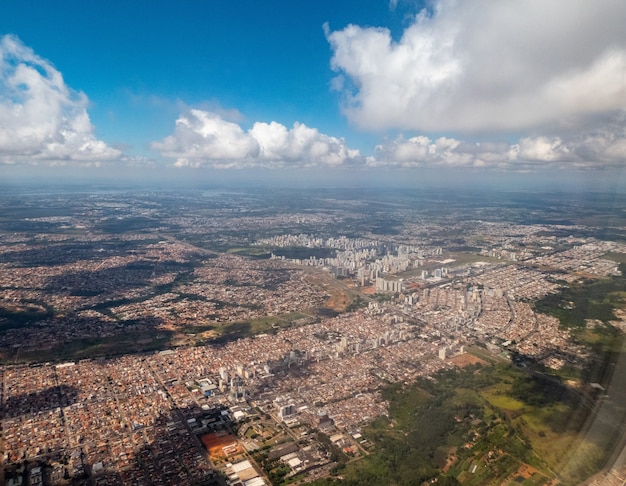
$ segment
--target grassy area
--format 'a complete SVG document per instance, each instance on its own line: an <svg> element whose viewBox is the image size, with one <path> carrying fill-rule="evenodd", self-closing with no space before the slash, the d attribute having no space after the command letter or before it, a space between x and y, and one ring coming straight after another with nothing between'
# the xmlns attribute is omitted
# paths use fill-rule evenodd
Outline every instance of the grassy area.
<svg viewBox="0 0 626 486"><path fill-rule="evenodd" d="M438 262L447 259L454 259L455 261L445 265L443 265L452 269L461 267L465 265L481 262L498 263L502 264L508 262L496 258L469 252L449 252L451 253L446 253L438 258L438 261L430 261L419 268L407 270L408 271L397 273L395 276L399 278L411 278L420 277L423 270L426 270L430 272L437 268L441 268L442 264Z"/></svg>
<svg viewBox="0 0 626 486"><path fill-rule="evenodd" d="M271 249L267 247L253 246L255 247L237 247L228 249L227 252L235 255L242 256L246 256L258 258L269 258L271 255Z"/></svg>
<svg viewBox="0 0 626 486"><path fill-rule="evenodd" d="M391 386L384 390L383 395L383 399L390 401L390 413L394 420L401 428L405 428L409 425L416 406L424 403L433 397L429 393L417 387L404 389L401 385L397 384Z"/></svg>
<svg viewBox="0 0 626 486"><path fill-rule="evenodd" d="M602 256L602 258L617 262L618 263L622 263L626 264L626 253L610 252L609 252Z"/></svg>
<svg viewBox="0 0 626 486"><path fill-rule="evenodd" d="M159 331L160 339L142 340L146 333L128 333L122 337L118 336L96 337L76 339L48 349L28 350L18 349L13 353L2 356L2 364L55 361L83 359L107 356L118 356L126 354L166 349L170 347L174 334L167 331Z"/></svg>
<svg viewBox="0 0 626 486"><path fill-rule="evenodd" d="M213 325L196 325L192 326L186 326L180 329L181 333L189 335L190 334L200 334L215 330L215 326Z"/></svg>
<svg viewBox="0 0 626 486"><path fill-rule="evenodd" d="M513 377L514 383L506 383L511 380L507 378L501 382L480 391L481 395L504 416L506 420L532 448L532 454L529 458L541 458L540 462L534 461L536 467L543 463L544 473L558 471L560 475L571 476L569 479L575 483L585 477L579 470L577 478L573 476L574 472L562 472L565 466L564 457L570 459L575 447L579 446L588 447L594 441L588 441L580 434L586 421L590 418L590 411L582 405L581 399L577 395L566 393L558 393L555 398L548 393L538 396L531 391L525 401L514 394L516 383L529 383L528 377L521 374ZM593 456L576 458L575 460L591 471L598 467ZM517 389L518 394L523 390Z"/></svg>
<svg viewBox="0 0 626 486"><path fill-rule="evenodd" d="M325 271L318 269L305 266L304 270L307 274L308 281L313 284L323 288L329 297L326 303L326 307L336 312L345 312L356 299L359 294L358 290L347 285L343 280L337 279Z"/></svg>
<svg viewBox="0 0 626 486"><path fill-rule="evenodd" d="M218 344L222 344L242 338L251 337L259 334L268 333L273 333L280 329L292 326L294 321L311 316L298 312L293 312L277 316L267 316L247 321L227 323L215 328L217 335L214 339L210 339L209 342L213 342Z"/></svg>
<svg viewBox="0 0 626 486"><path fill-rule="evenodd" d="M590 408L581 405L581 398L558 384L552 378L524 372L508 365L495 364L486 367L474 366L458 371L444 371L434 376L435 380L422 380L412 385L394 384L383 390L383 398L390 402L389 418L382 417L364 428L364 434L373 445L368 456L357 462L349 463L338 472L347 486L385 484L408 485L437 480L437 484L492 485L511 484L540 485L558 477L565 484L578 484L599 469L611 448L603 449L596 440L581 432L590 416Z"/></svg>
<svg viewBox="0 0 626 486"><path fill-rule="evenodd" d="M558 372L563 378L580 379L587 382L598 382L604 386L612 380L614 366L618 356L626 351L626 340L624 334L609 323L617 319L616 312L623 315L626 304L626 264L620 263L622 275L604 279L589 280L562 288L559 293L550 295L535 303L535 310L557 317L563 327L569 328L573 338L586 345L592 350L591 358L584 368L579 370L566 368Z"/></svg>
<svg viewBox="0 0 626 486"><path fill-rule="evenodd" d="M501 364L508 363L511 361L507 358L502 357L504 356L495 355L486 349L486 348L475 345L467 347L467 352L489 363L494 364L500 363Z"/></svg>
<svg viewBox="0 0 626 486"><path fill-rule="evenodd" d="M441 259L448 258L453 259L456 261L449 264L448 267L458 267L463 265L470 264L478 262L483 262L504 263L503 261L497 258L491 257L484 255L480 255L476 253L456 252L451 252L444 255Z"/></svg>
<svg viewBox="0 0 626 486"><path fill-rule="evenodd" d="M588 280L581 283L574 283L567 287L563 287L559 293L549 295L535 303L535 309L540 312L557 317L563 326L571 328L584 327L588 319L596 319L606 324L615 318L614 310L626 307L624 297L626 293L626 264L620 263L623 275L597 280Z"/></svg>
<svg viewBox="0 0 626 486"><path fill-rule="evenodd" d="M521 401L514 398L509 395L510 391L510 387L503 387L500 383L481 392L481 396L487 400L492 405L501 410L512 411L516 411L524 409L524 402Z"/></svg>

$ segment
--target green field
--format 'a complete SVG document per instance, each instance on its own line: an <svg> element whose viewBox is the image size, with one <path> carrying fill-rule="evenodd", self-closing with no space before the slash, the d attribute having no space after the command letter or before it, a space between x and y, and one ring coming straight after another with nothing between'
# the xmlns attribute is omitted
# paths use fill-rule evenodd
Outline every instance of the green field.
<svg viewBox="0 0 626 486"><path fill-rule="evenodd" d="M92 337L77 339L47 349L25 350L19 348L10 354L6 353L0 357L1 364L57 361L118 356L132 353L152 351L166 349L172 346L173 333L169 331L159 331L157 339L143 340L146 333L128 333L123 336Z"/></svg>
<svg viewBox="0 0 626 486"><path fill-rule="evenodd" d="M401 486L433 481L437 484L490 485L543 485L557 478L561 484L578 484L599 469L611 451L610 444L601 444L593 437L582 433L593 415L581 396L551 378L525 372L504 363L482 367L476 366L457 371L446 371L436 374L433 380L421 380L411 385L394 384L383 390L383 398L390 401L389 418L382 417L365 427L364 432L371 445L370 454L360 460L346 464L337 472L343 479L340 483L349 486L391 484ZM317 485L331 484L331 479L317 482Z"/></svg>
<svg viewBox="0 0 626 486"><path fill-rule="evenodd" d="M267 247L258 247L237 247L228 249L227 252L236 255L241 256L245 256L259 258L269 258L271 255L271 249Z"/></svg>
<svg viewBox="0 0 626 486"><path fill-rule="evenodd" d="M548 295L539 301L535 303L535 309L540 312L557 317L563 326L571 328L577 328L584 327L588 319L596 319L606 324L615 318L614 310L626 307L626 302L623 297L626 293L626 264L620 263L620 269L623 275L597 280L587 280L581 283L573 283L562 288L559 293Z"/></svg>
<svg viewBox="0 0 626 486"><path fill-rule="evenodd" d="M613 252L609 252L602 256L605 260L606 259L617 262L618 263L626 263L626 254L624 253Z"/></svg>
<svg viewBox="0 0 626 486"><path fill-rule="evenodd" d="M225 344L223 343L234 341L241 338L252 337L259 334L270 333L276 333L279 329L289 327L294 325L294 321L311 316L298 312L291 312L277 316L267 316L247 321L233 322L225 323L222 325L213 327L216 333L216 337L203 341L206 343Z"/></svg>
<svg viewBox="0 0 626 486"><path fill-rule="evenodd" d="M510 387L504 387L499 384L481 391L481 396L487 400L493 406L501 410L512 411L516 411L524 409L525 403L510 396Z"/></svg>

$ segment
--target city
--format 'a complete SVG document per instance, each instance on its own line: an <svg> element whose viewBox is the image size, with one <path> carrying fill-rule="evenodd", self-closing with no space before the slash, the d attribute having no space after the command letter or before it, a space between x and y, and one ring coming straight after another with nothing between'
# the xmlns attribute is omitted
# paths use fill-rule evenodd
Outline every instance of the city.
<svg viewBox="0 0 626 486"><path fill-rule="evenodd" d="M3 2L0 18L0 486L625 486L626 476L626 3L622 0L481 1L433 0L320 0L313 2L149 2L67 0L60 2Z"/></svg>
<svg viewBox="0 0 626 486"><path fill-rule="evenodd" d="M589 418L608 402L619 412L604 418L623 431L618 398L597 402L597 391L612 385L597 369L597 349L581 338L581 330L563 325L555 314L540 312L536 303L580 283L621 277L620 263L626 260L626 245L621 238L599 239L588 235L589 227L540 221L553 218L552 209L532 222L509 223L487 202L476 219L452 200L442 212L408 194L390 210L379 202L363 202L344 195L343 203L285 194L289 210L268 206L262 194L147 193L55 195L29 194L29 206L14 210L19 193L9 191L0 202L6 215L0 223L0 296L3 484L226 484L250 486L310 482L335 475L345 461L365 461L377 447L366 427L380 417L392 417L386 387L436 379L441 373L509 362L526 371L559 378L568 390L592 403ZM586 319L582 331L590 336L606 328L626 330L626 316L618 304L610 320ZM566 482L551 464L522 464L535 484ZM520 464L506 473L515 478ZM447 461L458 461L450 448ZM387 233L380 228L381 220L389 224Z"/></svg>

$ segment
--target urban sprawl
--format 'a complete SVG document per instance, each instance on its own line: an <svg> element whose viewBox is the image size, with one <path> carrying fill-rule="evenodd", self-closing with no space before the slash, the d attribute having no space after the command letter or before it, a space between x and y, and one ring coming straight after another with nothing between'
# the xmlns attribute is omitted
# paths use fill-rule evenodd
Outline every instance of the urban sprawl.
<svg viewBox="0 0 626 486"><path fill-rule="evenodd" d="M477 345L498 356L521 356L552 369L584 366L590 350L572 341L557 319L534 311L533 302L574 281L620 274L616 262L604 257L609 253L626 253L626 245L584 237L550 235L557 226L473 222L467 234L477 248L463 252L410 235L417 229L409 224L398 234L324 237L309 233L271 234L249 242L248 251L268 249L270 258L255 258L235 252L214 252L179 237L158 238L159 228L147 233L122 233L113 237L85 230L84 221L40 218L39 222L55 222L83 232L26 234L18 231L0 233L1 325L22 312L40 316L27 324L10 326L0 334L0 351L6 364L0 368L4 484L68 484L81 478L84 484L184 485L221 483L249 486L269 485L270 479L252 456L269 443L269 457L288 466L289 474L311 479L326 475L333 465L332 446L354 456L364 455L368 444L361 431L364 424L389 412L379 390L387 383L407 382L471 362L466 349ZM90 339L95 344L117 340L130 351L124 355L76 356L60 361L49 358L50 353L79 342L87 347ZM280 249L333 250L328 256L287 257ZM228 336L230 323L245 323L245 335ZM27 262L32 253L56 263ZM56 253L70 243L77 247L71 252ZM198 221L190 224L189 235L197 231ZM624 327L618 315L613 325ZM321 431L331 446L318 438Z"/></svg>

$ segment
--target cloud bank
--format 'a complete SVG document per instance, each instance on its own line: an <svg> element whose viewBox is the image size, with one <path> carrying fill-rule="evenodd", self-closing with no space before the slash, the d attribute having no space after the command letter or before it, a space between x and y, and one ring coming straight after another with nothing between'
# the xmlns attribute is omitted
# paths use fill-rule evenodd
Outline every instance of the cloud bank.
<svg viewBox="0 0 626 486"><path fill-rule="evenodd" d="M175 165L179 167L203 167L226 168L263 167L269 168L326 166L332 167L355 163L361 160L359 151L346 147L345 140L320 133L317 129L296 122L291 129L274 121L270 123L256 122L249 130L244 131L239 124L225 120L217 113L196 109L192 109L177 119L174 133L161 141L152 143L151 147L165 157L175 159Z"/></svg>
<svg viewBox="0 0 626 486"><path fill-rule="evenodd" d="M581 170L623 168L626 161L626 129L623 123L616 122L598 130L565 136L551 135L526 136L511 144L503 142L477 142L471 143L444 136L433 139L423 135L407 138L401 136L376 146L374 157L368 158L368 165L377 166L454 168L461 167L491 168L501 170L533 171L542 169Z"/></svg>
<svg viewBox="0 0 626 486"><path fill-rule="evenodd" d="M437 0L431 10L422 10L396 42L388 29L352 25L333 33L326 26L326 35L333 52L331 67L340 74L333 85L342 91L344 102L343 110L351 122L366 130L398 129L431 132L449 131L477 132L538 129L544 127L576 128L599 116L626 109L626 30L624 26L626 3L618 0L556 0L548 1L480 0L469 2L453 0Z"/></svg>
<svg viewBox="0 0 626 486"><path fill-rule="evenodd" d="M166 158L173 159L175 167L231 169L258 167L273 169L319 167L393 167L468 168L525 171L548 169L581 170L623 167L626 161L626 126L623 116L615 116L597 129L554 135L529 135L518 138L514 143L486 141L470 142L449 136L431 137L420 135L409 137L399 135L375 146L373 156L364 156L357 150L348 148L344 140L327 135L296 121L291 129L277 122L256 122L247 132L237 123L223 119L219 113L197 109L192 109L178 117L173 134L151 144L152 148Z"/></svg>

